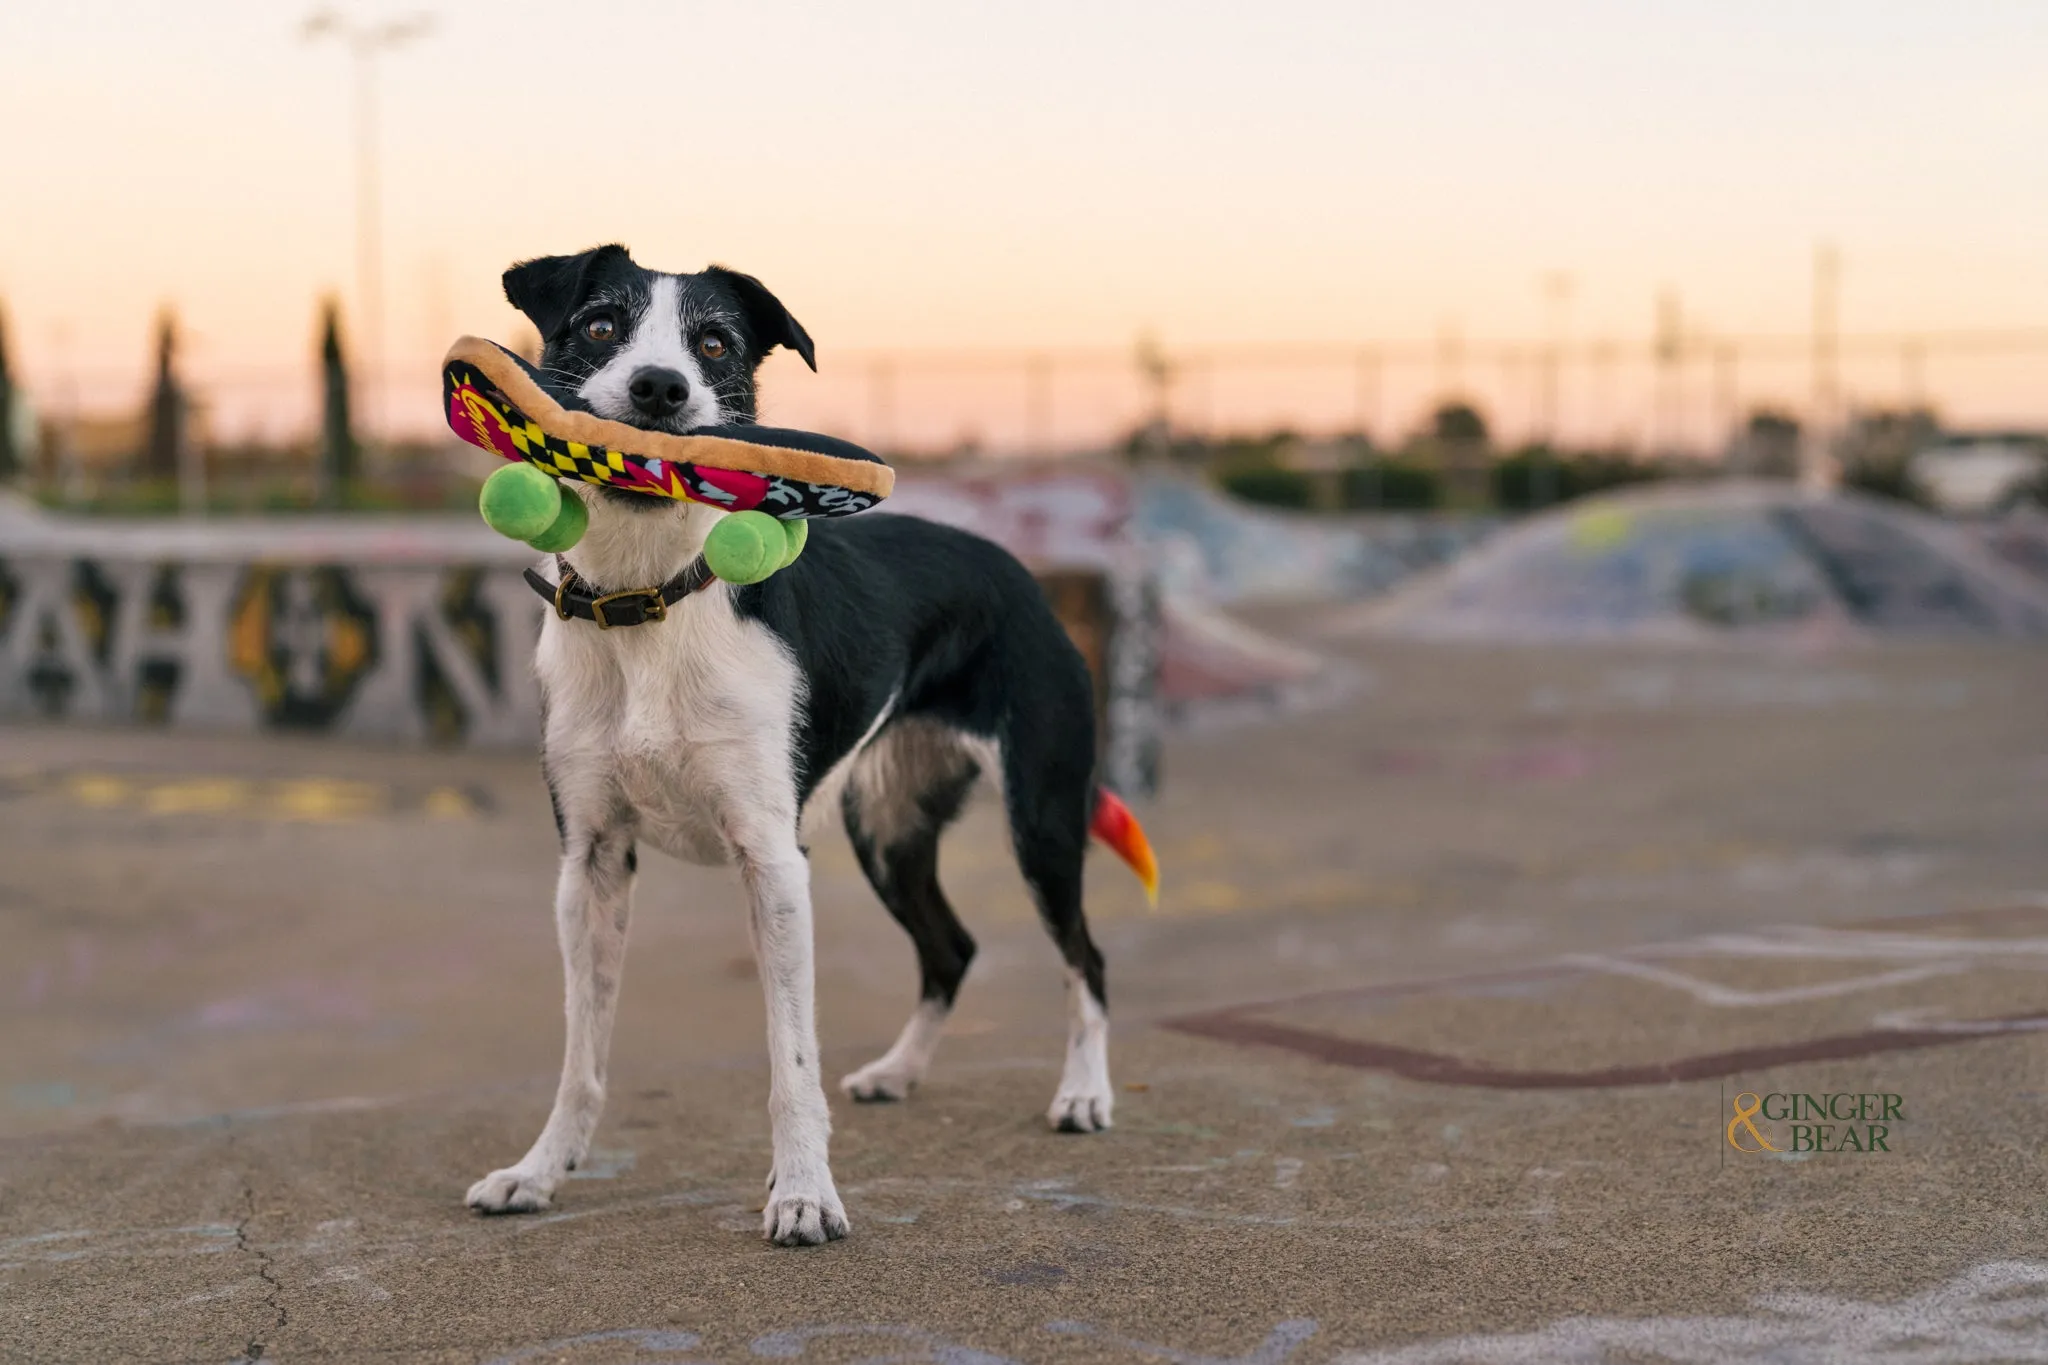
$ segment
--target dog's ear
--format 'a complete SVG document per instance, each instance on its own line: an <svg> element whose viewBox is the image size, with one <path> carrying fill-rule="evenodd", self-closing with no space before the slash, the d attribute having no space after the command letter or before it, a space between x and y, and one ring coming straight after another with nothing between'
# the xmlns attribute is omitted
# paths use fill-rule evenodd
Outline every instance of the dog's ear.
<svg viewBox="0 0 2048 1365"><path fill-rule="evenodd" d="M505 272L502 279L506 299L532 321L545 343L554 339L586 292L585 286L593 268L612 259L631 259L624 245L608 244L575 255L541 257L517 263Z"/></svg>
<svg viewBox="0 0 2048 1365"><path fill-rule="evenodd" d="M816 371L815 349L811 338L781 302L757 278L713 264L704 273L717 279L732 290L746 312L749 324L764 353L777 345L787 346L798 354L812 370Z"/></svg>

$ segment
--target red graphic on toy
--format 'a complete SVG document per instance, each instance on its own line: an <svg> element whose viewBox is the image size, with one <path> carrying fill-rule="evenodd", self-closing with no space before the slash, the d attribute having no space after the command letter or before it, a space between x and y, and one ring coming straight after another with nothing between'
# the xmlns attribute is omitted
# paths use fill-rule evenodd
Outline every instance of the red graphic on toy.
<svg viewBox="0 0 2048 1365"><path fill-rule="evenodd" d="M463 383L452 390L448 419L451 429L477 445L510 460L518 461L525 457L512 443L508 424L500 411L472 385Z"/></svg>
<svg viewBox="0 0 2048 1365"><path fill-rule="evenodd" d="M714 503L732 510L746 510L755 508L767 494L770 484L765 477L750 472L712 467L692 466L691 472L703 487L695 493L699 500Z"/></svg>

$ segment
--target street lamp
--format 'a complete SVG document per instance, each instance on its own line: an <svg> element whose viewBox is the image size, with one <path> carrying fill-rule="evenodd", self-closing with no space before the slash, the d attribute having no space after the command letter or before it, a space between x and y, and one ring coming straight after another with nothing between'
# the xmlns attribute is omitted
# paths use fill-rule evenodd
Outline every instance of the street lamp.
<svg viewBox="0 0 2048 1365"><path fill-rule="evenodd" d="M355 23L331 9L319 9L304 21L300 35L309 42L333 37L347 45L354 59L354 117L356 168L356 291L366 427L371 434L381 434L383 414L382 392L383 334L381 264L381 236L375 71L376 57L425 34L433 25L430 17L422 15L370 24Z"/></svg>
<svg viewBox="0 0 2048 1365"><path fill-rule="evenodd" d="M1565 314L1574 281L1569 272L1555 270L1544 273L1542 283L1547 305L1547 342L1543 353L1541 377L1540 453L1532 452L1528 468L1529 483L1528 492L1531 511L1555 502L1558 490L1558 462L1560 455L1560 371L1565 338Z"/></svg>

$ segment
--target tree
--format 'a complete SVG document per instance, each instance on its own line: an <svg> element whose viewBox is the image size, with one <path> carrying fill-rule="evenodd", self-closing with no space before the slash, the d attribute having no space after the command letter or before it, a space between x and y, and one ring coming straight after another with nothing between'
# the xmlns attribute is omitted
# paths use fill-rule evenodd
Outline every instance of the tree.
<svg viewBox="0 0 2048 1365"><path fill-rule="evenodd" d="M148 440L143 455L143 473L150 478L175 479L178 474L186 406L185 394L175 374L176 352L176 324L172 313L167 307L159 314L157 326L157 372L149 406Z"/></svg>
<svg viewBox="0 0 2048 1365"><path fill-rule="evenodd" d="M1469 402L1455 399L1440 403L1432 413L1428 431L1417 444L1417 453L1436 467L1445 504L1455 508L1480 508L1489 503L1489 434L1487 424L1480 412Z"/></svg>
<svg viewBox="0 0 2048 1365"><path fill-rule="evenodd" d="M1441 404L1432 415L1432 434L1437 440L1446 444L1483 444L1488 438L1488 429L1483 415L1470 404L1460 400Z"/></svg>
<svg viewBox="0 0 2048 1365"><path fill-rule="evenodd" d="M349 486L358 475L358 450L351 429L349 381L340 335L338 302L330 296L322 304L322 336L320 350L323 402L319 463L319 497L324 506L341 506Z"/></svg>
<svg viewBox="0 0 2048 1365"><path fill-rule="evenodd" d="M1793 477L1798 469L1802 429L1797 418L1787 413L1766 408L1752 411L1730 453L1728 464L1731 472L1738 475L1781 479Z"/></svg>

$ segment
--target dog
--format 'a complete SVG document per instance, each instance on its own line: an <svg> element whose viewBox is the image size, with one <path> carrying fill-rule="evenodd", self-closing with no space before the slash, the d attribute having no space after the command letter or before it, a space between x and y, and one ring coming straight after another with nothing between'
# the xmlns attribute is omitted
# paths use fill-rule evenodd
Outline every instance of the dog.
<svg viewBox="0 0 2048 1365"><path fill-rule="evenodd" d="M814 957L806 846L834 803L873 890L915 943L921 998L893 1047L839 1083L858 1102L905 1099L924 1077L976 947L936 879L937 842L983 773L995 778L1005 799L1014 854L1069 974L1066 1064L1047 1118L1056 1130L1098 1132L1113 1122L1103 958L1090 936L1082 904L1084 851L1113 797L1097 788L1093 690L1086 666L1025 567L987 539L911 517L876 513L814 522L802 556L763 582L742 588L714 581L629 630L548 613L535 659L543 696L542 763L562 849L554 908L566 979L567 1047L552 1113L524 1158L475 1182L466 1203L487 1214L538 1211L588 1152L605 1097L609 1040L620 988L638 843L699 864L737 866L767 1007L772 1153L762 1233L777 1245L821 1244L850 1230L828 1163L829 1119L814 1020ZM540 332L543 381L565 404L646 429L674 432L756 420L756 371L767 351L785 346L816 370L812 338L758 279L716 266L691 275L652 272L612 245L517 263L502 277L506 297ZM588 503L588 532L550 571L603 594L674 583L692 568L719 509L573 481L563 491Z"/></svg>

